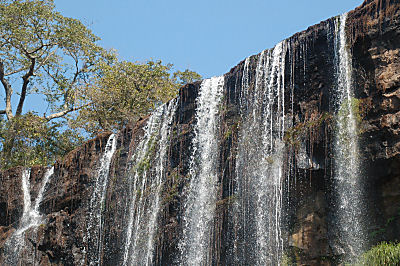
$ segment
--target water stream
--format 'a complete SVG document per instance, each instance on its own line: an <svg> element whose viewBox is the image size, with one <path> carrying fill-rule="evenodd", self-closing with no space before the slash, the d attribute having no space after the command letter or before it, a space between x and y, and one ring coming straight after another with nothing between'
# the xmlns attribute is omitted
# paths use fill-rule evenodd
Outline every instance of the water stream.
<svg viewBox="0 0 400 266"><path fill-rule="evenodd" d="M117 137L115 134L111 134L107 141L104 153L100 161L100 165L97 171L97 175L89 205L89 212L87 226L88 255L89 265L99 265L101 261L101 254L103 250L103 227L104 223L103 218L103 213L105 206L105 199L107 188L110 166L112 157L116 149Z"/></svg>
<svg viewBox="0 0 400 266"><path fill-rule="evenodd" d="M284 176L283 169L283 139L285 127L285 94L284 87L286 42L283 41L270 50L263 51L258 58L254 82L255 88L251 90L247 67L249 58L245 62L245 68L242 79L242 93L241 106L243 123L239 137L235 176L237 185L235 193L238 199L234 207L235 211L237 236L235 240L235 254L236 262L240 265L248 264L257 265L278 265L282 254L283 242L281 230L283 183Z"/></svg>
<svg viewBox="0 0 400 266"><path fill-rule="evenodd" d="M189 166L190 182L187 192L187 199L184 205L183 224L183 235L180 244L180 249L181 253L180 264L187 265L204 265L208 263L210 259L209 252L211 231L213 226L216 202L216 189L218 185L218 161L219 155L218 130L220 119L218 114L223 92L224 82L224 76L207 79L202 82L196 104L197 104L195 117L196 121L194 128L194 137L192 141L192 153Z"/></svg>
<svg viewBox="0 0 400 266"><path fill-rule="evenodd" d="M131 175L131 189L132 193L124 249L123 265L153 265L153 261L155 244L155 237L158 232L158 217L161 206L161 195L163 184L165 180L165 171L167 162L166 157L169 146L169 137L179 98L174 100L159 107L150 117L145 128L145 133L137 147L137 151L132 159L133 167Z"/></svg>
<svg viewBox="0 0 400 266"><path fill-rule="evenodd" d="M335 28L335 50L337 70L337 81L336 104L337 114L334 147L335 188L337 196L336 201L336 213L338 221L337 227L339 231L339 240L342 250L337 252L353 256L361 254L365 243L365 234L362 222L363 205L362 203L363 191L364 191L360 173L360 165L358 135L359 130L357 125L358 107L358 100L354 97L352 77L352 63L351 52L348 47L346 33L345 29L346 25L347 13L337 18Z"/></svg>
<svg viewBox="0 0 400 266"><path fill-rule="evenodd" d="M35 253L34 249L30 250L28 244L26 246L25 235L28 231L33 230L34 235L38 226L45 222L45 221L39 211L39 208L43 198L43 193L45 192L46 186L50 178L54 173L54 167L50 167L45 173L32 209L30 176L30 170L28 169L23 170L21 183L23 195L23 213L18 227L5 244L4 249L4 261L9 265L17 265L21 258L21 253L23 250L25 254L23 259L24 263L28 262L33 263L35 260Z"/></svg>

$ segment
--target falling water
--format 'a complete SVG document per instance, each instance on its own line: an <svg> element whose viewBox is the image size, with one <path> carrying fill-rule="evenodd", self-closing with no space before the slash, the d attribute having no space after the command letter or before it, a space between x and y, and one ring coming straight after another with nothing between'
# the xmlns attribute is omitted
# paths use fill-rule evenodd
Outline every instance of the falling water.
<svg viewBox="0 0 400 266"><path fill-rule="evenodd" d="M152 115L149 119L145 128L145 133L136 150L137 150L132 161L134 166L132 170L131 179L131 191L132 193L128 224L126 232L124 256L123 261L123 265L153 265L153 256L155 243L154 239L158 231L157 220L161 206L161 197L162 186L165 180L165 175L166 157L169 145L169 137L178 102L178 98L167 104L160 106Z"/></svg>
<svg viewBox="0 0 400 266"><path fill-rule="evenodd" d="M187 199L185 203L183 219L183 238L179 244L181 253L180 263L186 265L203 265L207 263L211 231L215 211L216 199L216 188L218 184L217 169L217 165L219 153L217 136L219 123L219 108L222 97L224 84L224 76L207 79L202 82L197 100L197 104L194 129L195 135L192 141L192 147L193 149L190 161L190 168L189 172L191 179L187 194Z"/></svg>
<svg viewBox="0 0 400 266"><path fill-rule="evenodd" d="M238 221L237 236L235 241L236 259L238 264L269 265L279 265L283 247L283 242L281 230L283 181L284 177L283 170L283 139L285 127L285 100L284 87L286 42L284 41L275 46L273 50L266 50L261 53L258 59L255 77L255 88L250 91L250 81L247 70L243 71L242 86L242 95L247 99L241 99L241 109L245 110L242 115L243 123L239 138L236 171L236 194L238 199L235 205L236 216Z"/></svg>
<svg viewBox="0 0 400 266"><path fill-rule="evenodd" d="M23 200L24 204L23 209L23 214L18 228L7 241L5 244L4 257L7 265L17 265L22 251L27 248L25 241L25 233L31 228L35 229L44 222L43 218L39 211L40 204L43 198L43 194L45 190L47 184L50 178L54 172L54 166L53 168L48 169L44 175L40 189L34 203L33 208L32 207L31 197L30 193L30 170L27 169L23 171L22 176L22 182ZM30 261L30 260L34 261L34 257L33 255L28 258L24 258L24 262ZM29 252L27 249L25 252Z"/></svg>
<svg viewBox="0 0 400 266"><path fill-rule="evenodd" d="M42 183L42 185L38 193L37 197L35 201L34 210L35 213L39 214L39 208L43 198L43 193L45 192L46 186L51 176L53 176L54 172L54 167L53 165L45 174Z"/></svg>
<svg viewBox="0 0 400 266"><path fill-rule="evenodd" d="M159 145L156 157L157 164L156 167L156 171L155 182L153 182L151 190L154 191L151 204L150 203L151 208L149 208L149 219L147 227L148 236L147 243L146 261L147 265L151 265L152 263L154 247L154 238L157 231L157 220L160 208L160 196L162 185L165 179L165 169L167 156L168 146L169 143L168 138L171 132L171 127L176 110L177 106L178 100L173 100L164 112L160 135Z"/></svg>
<svg viewBox="0 0 400 266"><path fill-rule="evenodd" d="M347 45L346 34L345 30L347 14L343 14L336 22L335 29L335 45L337 69L337 93L336 97L337 119L337 129L334 148L335 156L335 183L337 195L337 210L339 234L339 241L344 249L340 252L354 256L360 254L364 246L365 238L361 217L363 212L362 199L361 199L363 191L360 176L360 163L358 145L357 111L358 107L357 102L353 95L352 72L351 54Z"/></svg>
<svg viewBox="0 0 400 266"><path fill-rule="evenodd" d="M100 165L97 172L96 182L95 183L90 201L89 210L89 219L87 223L88 258L89 264L92 265L99 265L101 260L101 253L103 249L103 242L102 238L103 230L103 220L102 215L105 205L105 197L107 188L109 172L112 157L116 149L117 138L115 134L111 134L107 142L104 153L100 161Z"/></svg>

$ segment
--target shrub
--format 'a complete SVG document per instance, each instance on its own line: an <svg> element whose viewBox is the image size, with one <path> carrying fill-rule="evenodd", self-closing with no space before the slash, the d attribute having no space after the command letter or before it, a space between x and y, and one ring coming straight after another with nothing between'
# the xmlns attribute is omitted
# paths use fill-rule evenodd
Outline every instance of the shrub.
<svg viewBox="0 0 400 266"><path fill-rule="evenodd" d="M375 246L363 254L360 259L358 265L374 266L378 265L393 266L400 265L400 242L399 244L383 242L376 246Z"/></svg>

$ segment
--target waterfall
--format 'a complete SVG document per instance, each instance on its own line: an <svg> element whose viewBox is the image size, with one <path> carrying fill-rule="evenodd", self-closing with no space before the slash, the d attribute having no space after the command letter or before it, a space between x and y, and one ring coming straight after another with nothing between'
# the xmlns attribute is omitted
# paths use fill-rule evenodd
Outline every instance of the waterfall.
<svg viewBox="0 0 400 266"><path fill-rule="evenodd" d="M171 132L171 128L179 99L175 99L167 104L160 106L150 117L144 130L144 135L137 147L133 158L132 159L133 166L130 177L131 179L131 186L130 191L132 192L128 224L126 231L124 250L123 265L152 265L155 245L155 237L158 232L158 218L161 205L161 195L163 184L165 180L165 170L167 162L167 154L169 146L169 137Z"/></svg>
<svg viewBox="0 0 400 266"><path fill-rule="evenodd" d="M39 211L40 204L43 198L43 193L45 192L46 186L51 176L53 176L54 171L54 167L52 167L45 172L39 191L32 208L31 194L30 187L31 187L29 177L30 179L30 170L28 169L23 170L21 183L23 194L23 213L20 222L19 226L17 229L6 242L4 248L4 254L5 262L9 265L17 265L19 261L21 256L21 252L27 248L25 241L25 234L28 230L32 228L36 230L37 227L44 222L43 218ZM34 254L30 253L28 257L24 258L24 262L32 260L34 262ZM34 253L34 250L30 251L26 250L26 252L30 252Z"/></svg>
<svg viewBox="0 0 400 266"><path fill-rule="evenodd" d="M107 188L109 172L112 157L116 149L117 138L115 134L111 134L107 142L104 153L100 161L100 165L97 171L97 175L89 205L89 218L87 224L87 232L88 254L88 260L90 265L99 265L101 261L101 255L103 248L103 220L102 216L105 206L105 199Z"/></svg>
<svg viewBox="0 0 400 266"><path fill-rule="evenodd" d="M353 256L360 254L365 243L365 236L362 221L363 206L362 202L363 188L360 173L360 162L359 153L357 119L358 103L353 95L352 72L352 60L350 51L347 45L346 33L345 31L347 14L343 14L336 20L335 29L335 45L337 73L337 87L336 98L337 122L334 143L334 162L335 174L334 179L337 196L336 201L339 236L339 240L343 249L341 253L349 254Z"/></svg>
<svg viewBox="0 0 400 266"><path fill-rule="evenodd" d="M39 208L43 198L43 193L45 192L46 186L51 176L53 176L54 172L54 167L53 165L45 174L42 183L42 185L38 193L37 197L35 201L34 210L35 213L39 214Z"/></svg>
<svg viewBox="0 0 400 266"><path fill-rule="evenodd" d="M285 127L285 72L286 40L275 46L273 50L266 50L261 53L258 59L255 76L255 88L251 90L248 66L248 59L246 59L242 78L241 107L243 124L239 133L238 151L236 165L236 192L237 200L234 206L237 236L234 244L236 263L240 264L267 265L279 265L283 249L283 242L281 229L283 183L284 179L283 166L283 152L284 148L283 139Z"/></svg>
<svg viewBox="0 0 400 266"><path fill-rule="evenodd" d="M14 234L20 235L26 231L30 228L39 226L42 222L42 217L40 214L39 209L47 183L54 172L54 167L52 167L46 171L43 177L42 183L39 191L34 203L33 208L32 208L30 192L30 183L29 179L30 175L30 170L24 170L22 177L22 187L24 198L24 202L23 215L21 219L20 225L18 229Z"/></svg>
<svg viewBox="0 0 400 266"><path fill-rule="evenodd" d="M192 152L189 165L190 183L187 192L187 198L184 205L183 224L183 236L179 245L181 253L180 264L187 265L202 265L207 264L209 252L208 251L211 246L210 238L213 225L216 201L216 190L218 183L218 178L217 173L219 152L218 143L219 112L219 108L223 93L224 81L224 76L204 80L201 85L198 97L196 102L197 106L195 115L196 123L194 126L194 137L192 141Z"/></svg>

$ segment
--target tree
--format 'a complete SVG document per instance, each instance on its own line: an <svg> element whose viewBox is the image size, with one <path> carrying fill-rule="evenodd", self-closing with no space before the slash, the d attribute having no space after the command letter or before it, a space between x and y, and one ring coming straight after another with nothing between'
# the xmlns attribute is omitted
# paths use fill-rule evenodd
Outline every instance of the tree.
<svg viewBox="0 0 400 266"><path fill-rule="evenodd" d="M83 138L70 129L60 130L62 122L54 120L50 122L46 122L44 118L29 112L25 114L14 118L13 117L12 121L0 120L0 139L3 146L1 150L0 159L0 164L5 168L21 165L27 166L38 165L48 165L61 158L83 141ZM9 148L7 145L13 145ZM12 151L9 153L6 151Z"/></svg>
<svg viewBox="0 0 400 266"><path fill-rule="evenodd" d="M78 105L76 97L98 70L99 62L111 62L115 56L95 43L100 39L95 35L79 21L74 19L65 17L54 10L54 4L52 0L26 0L2 0L0 4L0 81L4 90L4 109L0 110L0 114L4 115L0 132L3 137L2 148L2 158L10 158L14 152L19 152L17 143L21 137L22 129L20 125L35 125L42 124L44 128L50 129L59 124L51 121L62 117L83 107ZM28 95L34 93L43 95L51 113L41 115L34 113L23 116L23 108ZM38 130L35 134L37 138L38 132L57 132L53 130ZM31 138L31 132L27 129L25 137ZM2 167L9 167L9 163L3 163ZM59 136L58 132L52 136Z"/></svg>
<svg viewBox="0 0 400 266"><path fill-rule="evenodd" d="M63 116L82 107L75 105L77 90L86 84L90 78L98 69L98 62L105 60L114 60L113 55L96 44L99 39L78 20L64 17L54 10L54 4L52 0L28 1L16 0L12 1L3 1L0 5L0 77L5 93L5 109L0 111L0 113L6 114L8 121L22 113L27 94L38 93L43 94L54 112L43 116L47 121ZM18 104L14 113L11 100L17 86L18 88Z"/></svg>
<svg viewBox="0 0 400 266"><path fill-rule="evenodd" d="M184 71L176 71L173 75L173 77L175 81L180 86L182 86L189 83L193 83L194 82L202 79L202 76L196 72L187 69Z"/></svg>
<svg viewBox="0 0 400 266"><path fill-rule="evenodd" d="M172 72L173 64L163 64L160 60L156 61L151 60L144 63L121 61L115 63L111 65L107 64L101 64L101 73L97 78L85 91L85 95L80 98L91 104L80 110L79 115L72 123L75 128L82 128L94 135L103 130L115 131L129 123L135 122L152 111L159 105L169 100L177 95L179 87L189 82L197 81L202 77L195 72L189 70Z"/></svg>
<svg viewBox="0 0 400 266"><path fill-rule="evenodd" d="M65 17L55 11L54 0L0 0L0 81L4 90L4 108L0 108L0 157L1 169L17 165L48 164L71 150L84 139L77 131L82 128L84 136L93 136L101 130L116 130L130 122L134 122L140 117L152 111L158 105L175 96L179 86L187 82L201 79L200 75L190 70L172 72L172 64L164 64L160 61L149 61L145 63L118 61L115 52L106 50L97 44L100 39L78 20ZM41 94L48 109L40 115L36 109L24 114L23 108L29 94Z"/></svg>

